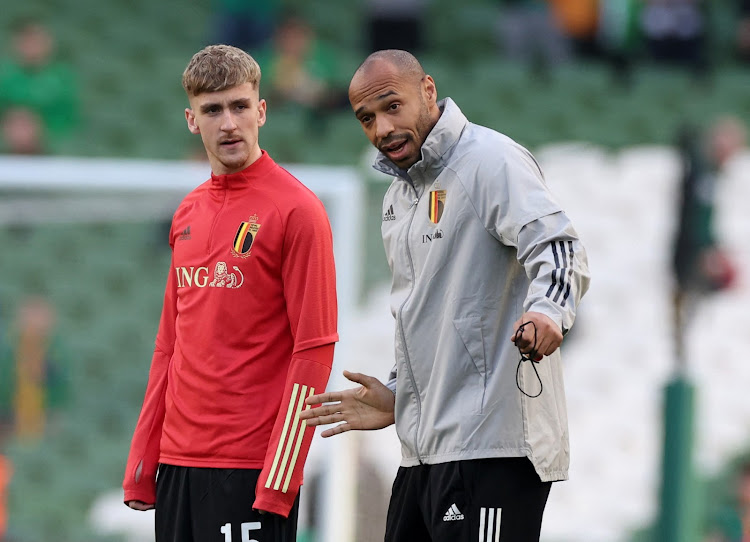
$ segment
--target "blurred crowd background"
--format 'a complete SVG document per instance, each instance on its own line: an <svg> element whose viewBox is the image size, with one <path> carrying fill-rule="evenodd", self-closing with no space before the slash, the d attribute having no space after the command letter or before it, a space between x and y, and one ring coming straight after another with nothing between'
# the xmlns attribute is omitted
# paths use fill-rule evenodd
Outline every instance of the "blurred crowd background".
<svg viewBox="0 0 750 542"><path fill-rule="evenodd" d="M361 173L365 200L361 211L363 262L356 303L367 312L389 278L378 233L385 182L364 169L372 154L347 104L347 86L352 73L370 51L398 47L415 53L436 81L440 97L452 96L470 120L504 132L539 154L542 165L551 164L551 187L572 205L604 247L613 244L597 226L614 224L606 206L633 198L615 234L627 244L630 228L640 236L632 251L661 238L659 258L638 260L634 256L593 279L611 285L613 294L582 323L591 327L597 313L607 319L626 309L622 287L613 276L634 263L659 268L657 284L666 304L652 333L665 336L664 367L688 365L692 343L685 335L705 299L726 295L745 284L746 235L723 243L728 223L717 216L721 200L731 203L743 233L750 233L742 206L750 184L744 147L750 114L750 0L190 0L4 0L0 9L0 170L17 157L132 160L204 163L203 145L186 131L181 73L193 53L208 43L228 43L250 51L262 67L261 95L268 100L268 122L261 130L261 144L279 163L350 167ZM90 515L97 498L120 484L130 439L143 396L169 259L166 237L169 215L144 219L107 218L86 207L78 219L44 221L50 207L35 205L33 188L23 189L24 172L16 167L11 173L0 171L0 542L98 542L124 540L127 535L97 532ZM701 504L690 508L695 517L693 541L747 542L750 537L750 418L718 465L696 475ZM638 508L627 529L579 531L579 535L544 540L661 542L653 507ZM646 179L615 191L603 187L608 178L554 186L556 170L561 178L607 175L601 156L619 156L618 168L638 149L646 149L630 170ZM365 465L362 472L370 487L362 502L381 515L389 486ZM741 341L750 331L750 317L716 311L716 316L736 322L738 364L748 354ZM301 535L315 541L316 516L327 512L310 505ZM724 357L726 328L717 327L708 356ZM715 185L729 167L737 192L723 197ZM664 218L653 231L636 225L649 212ZM587 332L571 333L575 353L586 350ZM361 531L356 541L377 540L377 534ZM671 371L663 370L654 385L666 383ZM382 379L391 365L391 358L382 361ZM626 465L612 461L611 470L627 470ZM10 189L1 183L11 175L16 181ZM375 309L387 317L384 301ZM617 372L606 381L616 386Z"/></svg>
<svg viewBox="0 0 750 542"><path fill-rule="evenodd" d="M3 147L6 152L183 159L195 156L197 146L184 129L180 108L185 102L178 75L192 51L210 42L225 42L249 50L260 62L264 72L263 90L276 119L264 131L265 144L282 161L351 165L362 148L347 111L346 88L351 74L366 53L379 48L406 48L416 53L439 83L441 94L458 96L469 117L512 134L527 146L570 139L617 145L672 142L679 123L689 120L704 122L724 110L748 110L747 69L750 62L750 8L746 0L469 0L459 6L445 0L376 0L308 2L297 0L110 1L103 4L92 0L34 0L4 3L0 23L3 50L0 89Z"/></svg>

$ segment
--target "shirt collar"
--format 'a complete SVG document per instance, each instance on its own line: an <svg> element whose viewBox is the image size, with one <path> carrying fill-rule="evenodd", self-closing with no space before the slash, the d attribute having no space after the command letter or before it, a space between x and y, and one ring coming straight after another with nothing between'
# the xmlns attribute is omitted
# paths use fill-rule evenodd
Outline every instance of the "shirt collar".
<svg viewBox="0 0 750 542"><path fill-rule="evenodd" d="M218 175L211 173L211 187L220 188L241 188L247 185L256 179L262 178L270 172L276 165L274 161L265 150L262 150L260 157L244 169L236 173Z"/></svg>

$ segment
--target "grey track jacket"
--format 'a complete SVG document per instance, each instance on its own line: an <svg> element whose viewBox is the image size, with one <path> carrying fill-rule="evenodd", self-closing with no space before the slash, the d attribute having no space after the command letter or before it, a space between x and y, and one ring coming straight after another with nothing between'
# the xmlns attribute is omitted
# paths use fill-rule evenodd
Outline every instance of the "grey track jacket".
<svg viewBox="0 0 750 542"><path fill-rule="evenodd" d="M404 172L379 153L374 168L395 177L384 198L382 232L388 262L393 274L391 308L396 321L395 364L388 386L396 393L395 421L402 448L402 466L496 457L528 456L543 482L568 479L569 444L560 350L536 364L544 388L539 398L526 397L517 387L515 375L520 353L510 340L515 322L527 310L546 314L566 332L573 326L576 308L589 283L586 255L570 222L548 191L537 163L528 151L498 132L470 123L449 97L438 104L444 112L422 146L422 159ZM523 363L519 375L520 386L531 396L539 391L539 383L529 361Z"/></svg>

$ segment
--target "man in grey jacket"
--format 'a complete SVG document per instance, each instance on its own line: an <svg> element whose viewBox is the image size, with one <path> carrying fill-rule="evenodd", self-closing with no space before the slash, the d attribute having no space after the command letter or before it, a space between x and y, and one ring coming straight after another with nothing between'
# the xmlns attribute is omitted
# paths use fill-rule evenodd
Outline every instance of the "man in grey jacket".
<svg viewBox="0 0 750 542"><path fill-rule="evenodd" d="M311 396L307 404L329 403L299 415L310 425L338 423L321 434L326 437L353 429L378 429L395 423L402 449L402 463L394 483L386 527L386 542L451 542L467 540L486 542L537 542L551 482L568 478L569 442L559 346L573 323L577 306L589 283L586 255L571 224L546 187L541 170L529 152L504 135L469 122L450 98L438 101L435 83L410 53L388 49L371 54L356 72L349 87L349 99L366 136L380 151L374 167L395 177L384 198L382 232L386 253L393 277L391 307L396 323L396 363L387 385L370 376L344 372L359 388Z"/></svg>

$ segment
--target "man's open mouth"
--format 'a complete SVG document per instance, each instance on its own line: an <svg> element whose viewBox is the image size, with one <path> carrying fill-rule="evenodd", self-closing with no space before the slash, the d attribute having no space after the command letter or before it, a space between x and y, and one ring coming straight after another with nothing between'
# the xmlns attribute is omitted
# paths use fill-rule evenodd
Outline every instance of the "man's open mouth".
<svg viewBox="0 0 750 542"><path fill-rule="evenodd" d="M397 153L404 147L408 140L404 139L399 141L398 141L385 145L381 146L381 151L385 153Z"/></svg>

